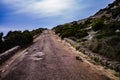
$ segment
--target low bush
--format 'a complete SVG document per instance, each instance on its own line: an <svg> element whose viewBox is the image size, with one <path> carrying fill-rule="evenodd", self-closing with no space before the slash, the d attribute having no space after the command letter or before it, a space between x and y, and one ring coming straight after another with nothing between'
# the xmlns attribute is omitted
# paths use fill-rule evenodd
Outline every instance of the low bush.
<svg viewBox="0 0 120 80"><path fill-rule="evenodd" d="M119 15L120 15L120 7L116 7L118 8L112 10L112 15L114 19Z"/></svg>
<svg viewBox="0 0 120 80"><path fill-rule="evenodd" d="M23 47L28 45L33 42L33 38L34 36L39 34L42 33L43 29L44 30L46 29L41 28L31 31L26 30L22 32L23 31L9 31L6 36L3 36L3 33L0 33L0 53L1 53L15 46L18 46Z"/></svg>
<svg viewBox="0 0 120 80"><path fill-rule="evenodd" d="M74 23L71 24L59 25L56 27L52 29L54 30L56 34L60 34L59 35L62 39L66 37L67 38L81 38L87 36L88 34L86 30L81 30L84 28L86 28L84 24L79 24L75 23L73 24Z"/></svg>
<svg viewBox="0 0 120 80"><path fill-rule="evenodd" d="M104 56L112 60L120 61L120 36L112 36L108 37L99 39L93 39L93 40L89 42L89 49L96 53Z"/></svg>
<svg viewBox="0 0 120 80"><path fill-rule="evenodd" d="M104 25L104 21L102 19L99 19L95 20L92 24L92 28L95 32L96 31L103 29Z"/></svg>

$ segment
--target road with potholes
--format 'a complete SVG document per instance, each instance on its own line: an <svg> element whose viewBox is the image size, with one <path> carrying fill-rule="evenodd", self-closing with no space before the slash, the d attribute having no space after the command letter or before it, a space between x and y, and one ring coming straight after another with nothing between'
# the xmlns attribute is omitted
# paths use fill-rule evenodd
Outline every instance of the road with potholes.
<svg viewBox="0 0 120 80"><path fill-rule="evenodd" d="M0 75L0 80L112 80L104 75L100 74L99 75L99 71L95 70L92 69L87 63L83 62L80 61L75 59L75 54L71 50L59 41L58 40L56 36L52 31L49 30L45 30L36 40L36 41L23 52L22 51L22 55L21 55L14 60Z"/></svg>

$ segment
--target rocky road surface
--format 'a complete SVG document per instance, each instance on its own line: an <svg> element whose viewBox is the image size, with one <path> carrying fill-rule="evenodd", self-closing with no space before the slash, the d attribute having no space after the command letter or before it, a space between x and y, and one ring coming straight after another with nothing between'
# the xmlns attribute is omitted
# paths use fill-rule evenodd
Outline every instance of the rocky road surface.
<svg viewBox="0 0 120 80"><path fill-rule="evenodd" d="M12 63L5 68L5 70L1 71L0 76L0 80L112 80L104 75L100 74L99 75L99 71L95 70L92 69L87 63L76 60L74 52L73 52L66 47L65 45L61 43L53 32L49 30L45 30L36 40L36 41L23 52L22 51L22 55L21 55L15 59Z"/></svg>

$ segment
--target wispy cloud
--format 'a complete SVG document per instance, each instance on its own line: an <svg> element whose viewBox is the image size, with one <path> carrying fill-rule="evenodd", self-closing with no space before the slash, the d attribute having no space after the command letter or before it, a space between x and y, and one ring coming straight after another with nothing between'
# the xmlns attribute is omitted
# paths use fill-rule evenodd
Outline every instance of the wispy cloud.
<svg viewBox="0 0 120 80"><path fill-rule="evenodd" d="M61 24L69 22L76 20L77 20L88 17L94 14L94 13L100 9L105 7L109 3L113 1L114 0L102 0L98 2L97 0L0 0L0 32L2 32L6 33L10 30L23 30L27 29L31 30L40 27L46 27L50 29L51 28L59 24Z"/></svg>
<svg viewBox="0 0 120 80"><path fill-rule="evenodd" d="M79 9L79 10L84 8L88 6L79 3L78 5L77 0L2 0L3 3L10 6L13 10L14 8L14 12L15 14L26 13L29 15L31 15L39 17L58 16L62 16L74 14L75 10ZM83 0L78 0L81 1Z"/></svg>

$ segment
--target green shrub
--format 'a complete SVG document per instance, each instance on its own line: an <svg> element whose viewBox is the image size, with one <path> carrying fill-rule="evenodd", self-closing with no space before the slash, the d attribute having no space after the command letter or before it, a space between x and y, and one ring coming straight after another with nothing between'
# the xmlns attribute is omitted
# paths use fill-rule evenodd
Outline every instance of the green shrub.
<svg viewBox="0 0 120 80"><path fill-rule="evenodd" d="M92 24L92 29L95 31L101 30L104 26L104 21L102 19L99 19L95 20Z"/></svg>
<svg viewBox="0 0 120 80"><path fill-rule="evenodd" d="M87 31L83 30L80 30L75 33L75 37L79 39L80 38L84 37L88 35Z"/></svg>
<svg viewBox="0 0 120 80"><path fill-rule="evenodd" d="M2 39L3 37L3 33L1 31L0 36L0 43L4 42L3 41Z"/></svg>
<svg viewBox="0 0 120 80"><path fill-rule="evenodd" d="M96 53L104 56L112 60L120 61L120 36L110 36L110 37L99 39L93 39L93 40L89 42L89 49Z"/></svg>
<svg viewBox="0 0 120 80"><path fill-rule="evenodd" d="M114 35L116 35L115 31L100 31L93 37L99 39L107 37Z"/></svg>
<svg viewBox="0 0 120 80"><path fill-rule="evenodd" d="M66 37L70 37L74 36L74 31L72 29L69 29L67 30L62 31L61 35L60 33L60 36L62 39Z"/></svg>
<svg viewBox="0 0 120 80"><path fill-rule="evenodd" d="M116 35L120 36L120 32L116 32L116 30L120 30L120 22L111 22L111 23L104 25L103 29L99 30L95 35L94 38L98 38L99 39L111 36Z"/></svg>
<svg viewBox="0 0 120 80"><path fill-rule="evenodd" d="M23 31L9 31L6 36L3 37L3 33L0 34L0 40L1 38L0 47L0 53L1 53L15 46L19 46L18 45L22 47L26 46L33 42L33 36L34 36L41 33L44 29L45 30L46 29L40 28L35 30L34 30L30 32L31 31L26 30L22 32ZM1 39L4 38L4 40Z"/></svg>
<svg viewBox="0 0 120 80"><path fill-rule="evenodd" d="M0 53L4 51L3 46L3 33L1 31L0 36Z"/></svg>
<svg viewBox="0 0 120 80"><path fill-rule="evenodd" d="M113 11L112 9L112 14L113 18L116 18L120 13L120 7L119 7L115 9Z"/></svg>
<svg viewBox="0 0 120 80"><path fill-rule="evenodd" d="M66 37L69 38L67 37L72 38L80 38L84 37L88 35L87 32L88 31L83 30L83 31L80 29L86 28L84 24L79 24L75 22L73 25L73 23L71 24L59 25L56 27L52 29L54 30L56 34L60 34L59 35L62 39Z"/></svg>
<svg viewBox="0 0 120 80"><path fill-rule="evenodd" d="M23 35L24 42L23 40L22 42L24 43L23 46L31 43L32 41L33 43L33 37L31 33L27 30L26 30L22 33ZM22 46L22 45L21 44L21 46Z"/></svg>
<svg viewBox="0 0 120 80"><path fill-rule="evenodd" d="M43 30L47 30L43 28L39 28L31 31L32 36L39 35L41 34Z"/></svg>
<svg viewBox="0 0 120 80"><path fill-rule="evenodd" d="M26 30L26 31L23 32L19 31L12 31L8 32L8 33L4 38L5 45L9 47L6 48L8 49L15 46L19 45L20 46L24 46L32 42L33 40L33 38L30 32Z"/></svg>

